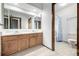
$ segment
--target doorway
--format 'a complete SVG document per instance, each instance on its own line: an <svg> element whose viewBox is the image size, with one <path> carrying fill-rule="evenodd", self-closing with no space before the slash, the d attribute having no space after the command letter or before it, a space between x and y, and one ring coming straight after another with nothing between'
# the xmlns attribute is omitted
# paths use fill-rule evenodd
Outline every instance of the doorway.
<svg viewBox="0 0 79 59"><path fill-rule="evenodd" d="M77 4L53 4L55 5L52 4L53 7L52 7L53 11L52 9L53 13L52 11L53 16L52 20L53 18L52 26L53 24L52 29L52 34L53 32L52 37L55 37L53 38L52 39L52 45L53 47L52 46L53 51L55 51L60 55L64 56L68 55L69 56L76 55L77 54L76 47L76 43L74 42L78 42L76 40L76 23L77 22L73 21L77 19L76 12L76 8ZM74 16L73 14L74 12ZM61 6L62 5L64 6ZM54 7L54 10L53 8ZM73 40L70 40L71 39Z"/></svg>

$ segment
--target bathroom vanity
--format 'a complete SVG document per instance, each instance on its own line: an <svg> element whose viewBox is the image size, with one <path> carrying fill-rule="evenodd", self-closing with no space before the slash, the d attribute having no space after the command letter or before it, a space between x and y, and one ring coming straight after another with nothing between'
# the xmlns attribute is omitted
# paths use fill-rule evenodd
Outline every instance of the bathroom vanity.
<svg viewBox="0 0 79 59"><path fill-rule="evenodd" d="M25 8L20 8L15 6L12 4L4 3L4 4L3 11L4 9L3 18L3 27L1 39L1 45L2 49L1 47L2 52L1 50L2 55L11 55L11 54L19 52L35 46L38 45L42 44L43 36L43 32L42 30L41 32L42 28L41 22L42 23L41 21L42 17L38 15L40 15L40 13L34 12L33 11L34 15L30 13L29 14L27 10L29 9L29 10L31 9L27 8L31 6L29 5L26 6L26 10L23 9ZM18 8L20 11L14 9L10 9L13 7ZM10 6L9 8L7 7ZM40 9L39 11L41 11Z"/></svg>
<svg viewBox="0 0 79 59"><path fill-rule="evenodd" d="M43 37L43 33L42 32L40 33L28 33L24 34L12 35L5 35L1 37L2 39L2 55L11 55L11 54L19 52L24 50L35 46L38 45L42 44Z"/></svg>

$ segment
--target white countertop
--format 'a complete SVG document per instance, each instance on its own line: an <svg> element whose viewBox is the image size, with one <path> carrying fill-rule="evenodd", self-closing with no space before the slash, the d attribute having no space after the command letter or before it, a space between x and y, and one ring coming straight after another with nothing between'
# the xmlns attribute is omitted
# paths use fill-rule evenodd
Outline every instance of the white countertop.
<svg viewBox="0 0 79 59"><path fill-rule="evenodd" d="M24 34L37 33L42 33L42 30L40 30L32 29L34 30L30 29L29 30L23 29L7 29L2 31L2 35L0 36L12 35L17 35Z"/></svg>

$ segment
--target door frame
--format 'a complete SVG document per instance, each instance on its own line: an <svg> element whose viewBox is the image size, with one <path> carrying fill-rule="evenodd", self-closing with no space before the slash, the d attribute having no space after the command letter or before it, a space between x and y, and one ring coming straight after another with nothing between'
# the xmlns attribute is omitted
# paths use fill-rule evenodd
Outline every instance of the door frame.
<svg viewBox="0 0 79 59"><path fill-rule="evenodd" d="M79 10L78 12L79 8L79 3L77 3L77 56L79 56L79 19L78 21L79 17Z"/></svg>
<svg viewBox="0 0 79 59"><path fill-rule="evenodd" d="M55 4L57 3L52 3L52 51L55 51Z"/></svg>
<svg viewBox="0 0 79 59"><path fill-rule="evenodd" d="M55 51L55 4L57 3L52 3L52 50ZM79 19L78 21L79 17L78 14L79 16L79 10L78 12L79 8L79 3L77 3L77 56L79 56L79 33L78 32L79 26L78 22L79 24Z"/></svg>

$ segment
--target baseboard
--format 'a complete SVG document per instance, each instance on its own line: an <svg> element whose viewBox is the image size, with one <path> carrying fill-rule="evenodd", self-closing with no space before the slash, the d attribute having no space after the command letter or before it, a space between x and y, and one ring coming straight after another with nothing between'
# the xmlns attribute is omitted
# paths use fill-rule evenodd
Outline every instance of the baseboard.
<svg viewBox="0 0 79 59"><path fill-rule="evenodd" d="M52 49L48 47L43 44L42 43L43 46L53 51Z"/></svg>

